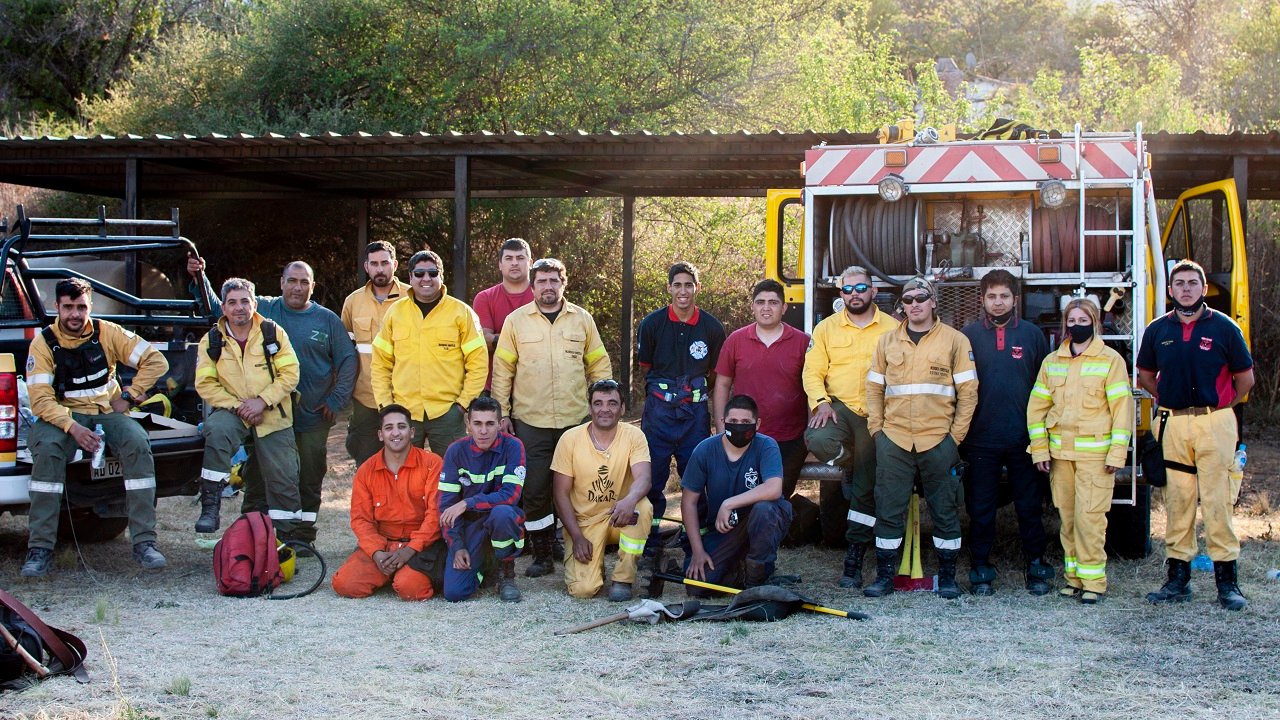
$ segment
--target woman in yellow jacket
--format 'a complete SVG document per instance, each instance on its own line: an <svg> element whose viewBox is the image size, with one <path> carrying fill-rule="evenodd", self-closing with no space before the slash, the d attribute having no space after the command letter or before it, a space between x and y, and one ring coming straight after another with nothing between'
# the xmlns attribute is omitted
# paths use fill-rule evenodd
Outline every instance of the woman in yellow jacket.
<svg viewBox="0 0 1280 720"><path fill-rule="evenodd" d="M1093 604L1107 591L1105 546L1106 516L1114 490L1114 472L1125 464L1131 437L1134 412L1129 376L1124 359L1101 340L1098 307L1089 299L1073 299L1064 308L1061 345L1043 361L1026 410L1032 457L1039 469L1050 473L1052 496L1061 516L1061 539L1067 585L1059 594L1079 598L1082 603Z"/></svg>

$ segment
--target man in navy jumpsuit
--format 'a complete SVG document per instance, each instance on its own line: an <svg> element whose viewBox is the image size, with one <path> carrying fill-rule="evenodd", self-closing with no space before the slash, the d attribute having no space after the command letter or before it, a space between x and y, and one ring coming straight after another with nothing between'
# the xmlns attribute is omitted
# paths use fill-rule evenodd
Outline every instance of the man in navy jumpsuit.
<svg viewBox="0 0 1280 720"><path fill-rule="evenodd" d="M651 559L659 542L659 525L666 508L665 490L669 478L671 457L675 456L678 472L683 476L694 448L710 434L709 391L715 366L726 335L720 320L697 307L695 300L700 286L698 270L688 262L677 262L669 268L667 290L673 300L669 306L653 311L642 320L637 330L637 359L647 375L642 427L648 442L652 465L652 485L647 496L653 508L652 526L645 553Z"/></svg>
<svg viewBox="0 0 1280 720"><path fill-rule="evenodd" d="M469 436L455 441L447 448L439 483L442 533L448 547L444 576L444 597L452 603L472 597L480 585L486 543L490 547L499 568L499 598L506 602L517 602L522 598L515 584L514 561L524 547L524 515L519 505L525 474L524 447L516 437L500 431L501 405L491 397L481 396L471 402L467 419Z"/></svg>

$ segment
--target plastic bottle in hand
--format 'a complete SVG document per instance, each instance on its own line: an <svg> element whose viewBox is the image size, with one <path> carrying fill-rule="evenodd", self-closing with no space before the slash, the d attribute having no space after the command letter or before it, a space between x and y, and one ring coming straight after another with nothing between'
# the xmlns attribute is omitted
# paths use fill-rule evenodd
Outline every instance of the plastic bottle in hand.
<svg viewBox="0 0 1280 720"><path fill-rule="evenodd" d="M1230 480L1234 483L1241 483L1243 476L1243 471L1247 461L1246 444L1240 443L1235 453L1229 473Z"/></svg>
<svg viewBox="0 0 1280 720"><path fill-rule="evenodd" d="M95 469L100 469L105 467L105 459L106 447L105 434L102 424L96 424L94 431L99 440L99 444L91 459L91 467Z"/></svg>

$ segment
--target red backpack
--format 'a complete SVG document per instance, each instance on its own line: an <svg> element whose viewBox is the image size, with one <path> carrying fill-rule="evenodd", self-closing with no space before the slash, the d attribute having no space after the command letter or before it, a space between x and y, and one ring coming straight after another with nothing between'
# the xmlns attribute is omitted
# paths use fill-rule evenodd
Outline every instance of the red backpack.
<svg viewBox="0 0 1280 720"><path fill-rule="evenodd" d="M275 533L271 520L265 512L253 511L242 515L231 524L214 547L214 575L219 593L225 596L242 597L252 597L270 593L282 583L284 579L280 564Z"/></svg>

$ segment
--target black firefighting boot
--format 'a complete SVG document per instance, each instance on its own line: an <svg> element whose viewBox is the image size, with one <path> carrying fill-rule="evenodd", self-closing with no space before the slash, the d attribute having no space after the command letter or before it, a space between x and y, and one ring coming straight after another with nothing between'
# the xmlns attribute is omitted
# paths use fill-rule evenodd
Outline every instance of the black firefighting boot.
<svg viewBox="0 0 1280 720"><path fill-rule="evenodd" d="M220 509L222 497L222 489L226 483L219 481L201 480L200 497L201 513L195 524L195 531L201 533L211 533L216 531L220 524Z"/></svg>
<svg viewBox="0 0 1280 720"><path fill-rule="evenodd" d="M508 558L500 561L500 570L498 590L500 600L504 602L521 602L521 593L515 583L516 572L515 571L515 562L514 558Z"/></svg>
<svg viewBox="0 0 1280 720"><path fill-rule="evenodd" d="M876 579L864 589L864 595L868 597L881 597L894 593L894 581L895 566L897 562L897 551L892 549L876 549Z"/></svg>
<svg viewBox="0 0 1280 720"><path fill-rule="evenodd" d="M552 547L553 529L544 529L529 533L534 555L533 562L526 568L525 577L535 578L550 574L554 569L552 554Z"/></svg>
<svg viewBox="0 0 1280 720"><path fill-rule="evenodd" d="M1055 576L1054 568L1037 557L1029 562L1026 573L1026 589L1031 595L1042 596L1048 594L1051 590L1051 583Z"/></svg>
<svg viewBox="0 0 1280 720"><path fill-rule="evenodd" d="M945 599L954 599L960 597L961 591L955 579L956 566L959 551L954 549L939 549L937 553L938 557L937 592L939 596Z"/></svg>
<svg viewBox="0 0 1280 720"><path fill-rule="evenodd" d="M1218 593L1218 602L1222 608L1232 611L1239 611L1245 609L1248 605L1247 599L1243 596L1237 584L1236 561L1215 561L1214 566L1215 580Z"/></svg>
<svg viewBox="0 0 1280 720"><path fill-rule="evenodd" d="M864 543L853 543L848 546L844 562L843 575L840 579L838 585L842 588L860 588L863 583L863 562L867 547Z"/></svg>
<svg viewBox="0 0 1280 720"><path fill-rule="evenodd" d="M1167 562L1168 566L1166 583L1158 590L1147 594L1146 600L1153 604L1162 604L1174 602L1184 602L1190 600L1193 592L1189 586L1190 578L1190 566L1187 561L1170 558Z"/></svg>
<svg viewBox="0 0 1280 720"><path fill-rule="evenodd" d="M969 579L972 594L980 596L989 596L994 593L993 584L998 575L996 569L985 561L974 564L969 573Z"/></svg>

